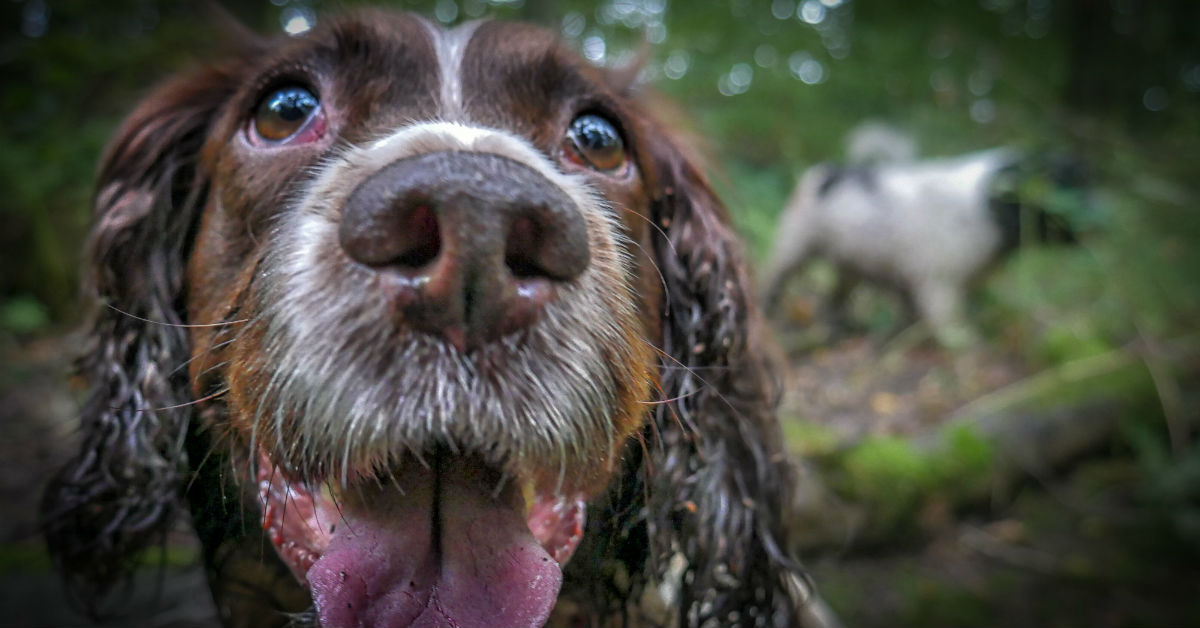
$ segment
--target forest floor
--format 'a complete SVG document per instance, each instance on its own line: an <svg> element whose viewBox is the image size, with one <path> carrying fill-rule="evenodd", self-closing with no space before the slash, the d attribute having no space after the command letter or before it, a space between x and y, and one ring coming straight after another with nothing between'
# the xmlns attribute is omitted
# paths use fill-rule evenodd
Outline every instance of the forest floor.
<svg viewBox="0 0 1200 628"><path fill-rule="evenodd" d="M963 504L934 496L924 500L903 533L860 539L848 524L840 541L810 542L804 556L820 591L848 626L931 625L1183 625L1200 623L1200 567L1164 542L1160 514L1145 507L1135 459L1097 451L1063 468L1049 470L988 501ZM0 346L0 492L6 514L0 521L0 626L115 625L174 626L217 625L201 571L185 558L197 556L195 542L184 532L172 538L171 560L140 572L131 591L134 613L91 624L68 603L36 533L36 511L41 489L52 470L73 452L79 394L67 380L72 338L51 337ZM965 404L1028 376L1018 357L987 346L952 355L925 342L880 341L858 336L814 350L792 350L781 412L792 448L804 457L816 447L827 460L829 448L875 436L908 437L924 433ZM852 508L834 497L828 509ZM784 346L797 344L783 332Z"/></svg>
<svg viewBox="0 0 1200 628"><path fill-rule="evenodd" d="M1119 420L1106 432L1090 432L1094 443L1044 467L1022 469L1019 480L1002 483L981 498L928 491L906 519L896 519L896 529L882 533L859 521L864 511L837 494L838 466L850 458L844 452L867 440L881 438L917 442L988 397L999 397L1038 376L1016 352L992 343L980 343L966 351L948 352L909 330L889 337L867 334L817 342L794 321L773 321L790 365L780 412L790 445L799 459L818 461L805 467L812 481L836 487L809 505L806 520L837 528L807 542L802 554L820 592L848 626L1165 626L1200 625L1200 570L1195 561L1195 510L1162 498L1162 483L1194 496L1199 478L1186 472L1173 473L1173 481L1147 471L1148 461L1130 451ZM1085 410L1068 419L1086 433L1099 418ZM1200 373L1193 361L1180 376L1194 386ZM901 493L906 476L898 462L895 489ZM1160 466L1180 468L1193 463L1167 460Z"/></svg>

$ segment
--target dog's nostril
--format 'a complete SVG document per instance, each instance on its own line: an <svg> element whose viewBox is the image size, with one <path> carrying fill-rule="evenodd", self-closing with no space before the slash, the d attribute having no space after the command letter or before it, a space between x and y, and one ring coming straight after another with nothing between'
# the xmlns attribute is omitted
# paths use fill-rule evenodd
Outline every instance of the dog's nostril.
<svg viewBox="0 0 1200 628"><path fill-rule="evenodd" d="M582 218L577 212L565 211L553 204L536 202L511 210L512 219L503 237L504 261L509 273L516 279L548 279L556 282L569 281L579 276L589 263L589 246L586 227Z"/></svg>
<svg viewBox="0 0 1200 628"><path fill-rule="evenodd" d="M543 235L540 228L530 218L522 217L514 221L510 228L506 244L505 257L505 264L515 278L528 278L542 276L553 276L553 272L540 266L537 257Z"/></svg>
<svg viewBox="0 0 1200 628"><path fill-rule="evenodd" d="M397 254L390 263L397 266L416 269L431 263L438 255L441 249L441 239L437 217L433 210L427 205L419 205L408 212L397 238Z"/></svg>
<svg viewBox="0 0 1200 628"><path fill-rule="evenodd" d="M371 267L395 267L407 270L421 269L438 258L442 248L442 236L436 206L426 197L414 194L402 195L395 199L387 198L388 191L374 189L380 186L367 185L353 194L346 205L339 230L339 237L343 250L355 261Z"/></svg>

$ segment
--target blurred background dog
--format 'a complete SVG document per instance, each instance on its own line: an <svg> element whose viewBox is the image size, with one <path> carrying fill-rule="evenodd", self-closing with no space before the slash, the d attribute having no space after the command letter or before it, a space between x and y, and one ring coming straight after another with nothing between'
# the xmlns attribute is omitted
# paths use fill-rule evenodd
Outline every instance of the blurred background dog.
<svg viewBox="0 0 1200 628"><path fill-rule="evenodd" d="M824 257L835 265L838 277L827 306L835 329L847 326L846 301L861 279L899 291L908 318L917 315L944 347L963 346L974 337L964 313L967 288L1000 258L1024 242L1074 242L1077 223L1084 219L1086 175L1079 160L1033 155L1015 148L1003 147L938 159L917 159L915 138L879 122L868 122L854 129L847 138L848 165L819 164L804 172L783 209L772 252L763 272L763 301L768 311L778 306L788 280L812 257Z"/></svg>

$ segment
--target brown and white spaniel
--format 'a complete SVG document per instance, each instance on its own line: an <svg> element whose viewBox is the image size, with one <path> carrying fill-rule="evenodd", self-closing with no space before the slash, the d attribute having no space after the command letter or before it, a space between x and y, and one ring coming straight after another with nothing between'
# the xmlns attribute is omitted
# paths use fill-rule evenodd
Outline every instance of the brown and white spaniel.
<svg viewBox="0 0 1200 628"><path fill-rule="evenodd" d="M785 523L793 481L773 409L776 392L761 346L743 257L725 211L695 165L618 79L582 61L550 33L517 23L475 22L447 30L412 15L360 11L289 40L254 41L231 57L170 80L145 99L119 129L101 164L85 282L97 301L80 367L93 390L82 414L82 451L52 480L43 511L51 551L76 596L95 605L185 511L202 541L211 588L226 625L317 623L326 626L797 625L810 587L791 555Z"/></svg>

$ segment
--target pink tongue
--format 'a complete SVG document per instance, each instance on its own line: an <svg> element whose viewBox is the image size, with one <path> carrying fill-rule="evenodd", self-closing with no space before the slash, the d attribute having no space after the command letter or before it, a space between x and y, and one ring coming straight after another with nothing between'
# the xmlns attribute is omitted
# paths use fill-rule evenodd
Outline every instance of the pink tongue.
<svg viewBox="0 0 1200 628"><path fill-rule="evenodd" d="M517 493L510 484L496 497L494 475L476 466L457 461L436 471L418 466L401 479L404 494L385 482L383 486L349 490L329 545L306 575L319 616L324 628L343 628L355 626L402 627L543 626L554 604L561 582L560 567L534 538L524 518Z"/></svg>

